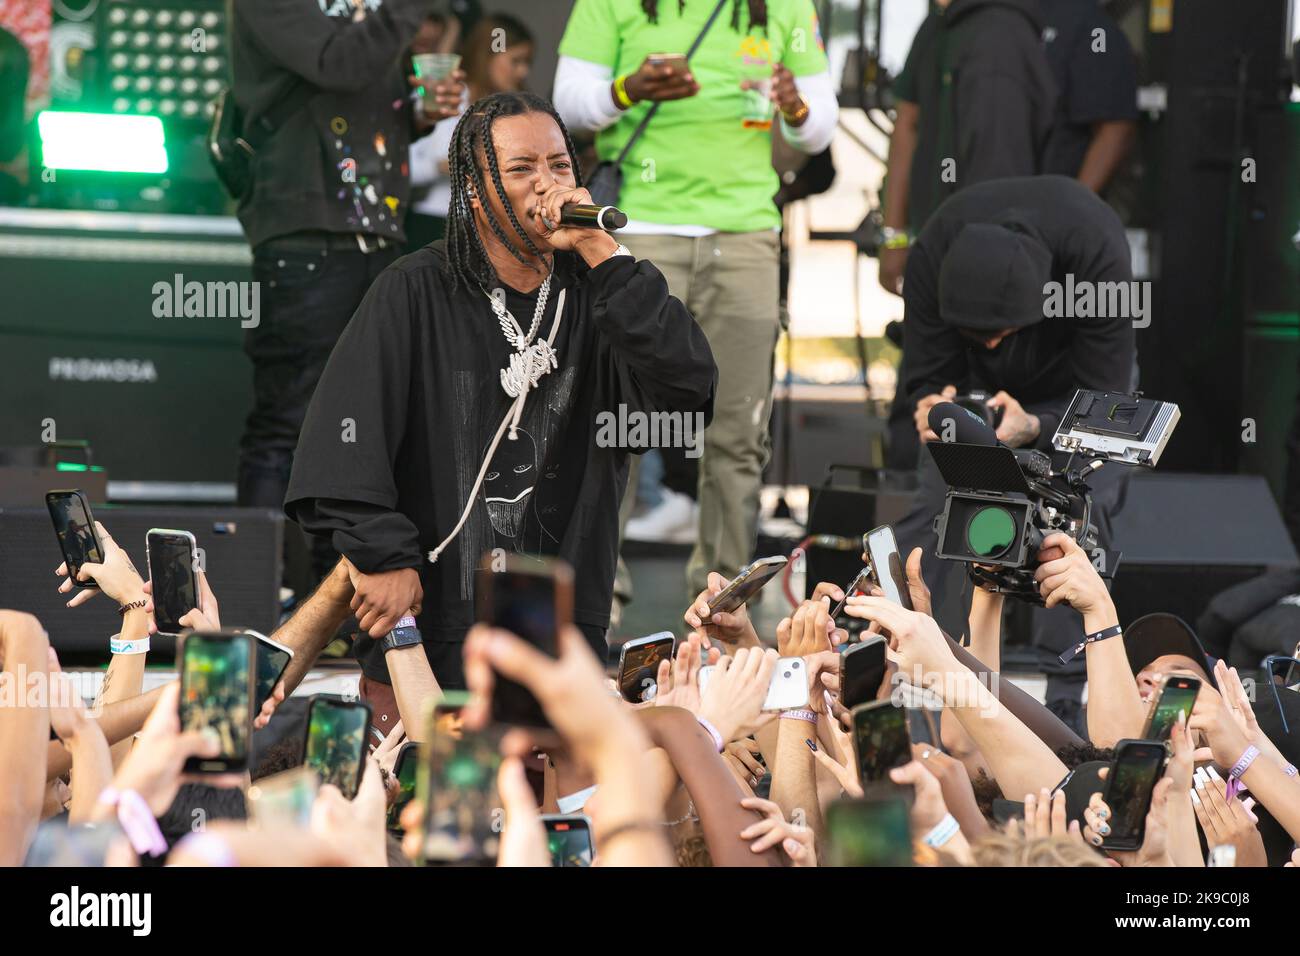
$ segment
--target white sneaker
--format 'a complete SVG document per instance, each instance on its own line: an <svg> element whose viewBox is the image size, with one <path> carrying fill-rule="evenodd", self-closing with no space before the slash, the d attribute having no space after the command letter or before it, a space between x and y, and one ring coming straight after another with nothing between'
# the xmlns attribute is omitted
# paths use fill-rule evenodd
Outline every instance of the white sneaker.
<svg viewBox="0 0 1300 956"><path fill-rule="evenodd" d="M686 495L664 488L662 501L643 515L629 519L625 531L625 539L643 542L672 543L693 543L697 536L699 509L697 503Z"/></svg>

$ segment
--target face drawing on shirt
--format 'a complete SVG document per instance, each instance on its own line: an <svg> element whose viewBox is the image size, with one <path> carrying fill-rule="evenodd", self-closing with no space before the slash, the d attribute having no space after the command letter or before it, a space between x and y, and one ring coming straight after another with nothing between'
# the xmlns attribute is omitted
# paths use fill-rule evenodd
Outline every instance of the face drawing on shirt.
<svg viewBox="0 0 1300 956"><path fill-rule="evenodd" d="M523 533L527 511L536 485L541 464L538 460L536 441L529 432L520 426L513 442L507 433L498 445L482 486L490 523L498 535L517 541Z"/></svg>

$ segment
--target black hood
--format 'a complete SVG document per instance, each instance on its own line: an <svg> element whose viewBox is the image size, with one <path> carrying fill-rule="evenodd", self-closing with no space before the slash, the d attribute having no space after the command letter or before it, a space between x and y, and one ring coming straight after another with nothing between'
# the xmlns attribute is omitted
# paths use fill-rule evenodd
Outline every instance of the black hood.
<svg viewBox="0 0 1300 956"><path fill-rule="evenodd" d="M1021 13L1032 23L1038 33L1042 33L1045 23L1037 0L952 0L949 6L941 12L941 21L945 27L951 27L972 10L998 6L1007 8Z"/></svg>

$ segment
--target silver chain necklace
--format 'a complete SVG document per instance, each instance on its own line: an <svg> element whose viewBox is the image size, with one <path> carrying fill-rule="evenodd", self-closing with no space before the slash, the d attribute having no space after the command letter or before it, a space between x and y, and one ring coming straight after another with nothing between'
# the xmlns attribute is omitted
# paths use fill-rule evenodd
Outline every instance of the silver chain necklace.
<svg viewBox="0 0 1300 956"><path fill-rule="evenodd" d="M513 315L505 306L503 289L500 296L487 295L506 341L517 351L510 358L509 366L500 372L501 385L509 397L516 398L537 386L541 377L559 366L557 354L548 341L536 338L545 311L553 274L547 275L540 288L532 322L529 330L526 334Z"/></svg>

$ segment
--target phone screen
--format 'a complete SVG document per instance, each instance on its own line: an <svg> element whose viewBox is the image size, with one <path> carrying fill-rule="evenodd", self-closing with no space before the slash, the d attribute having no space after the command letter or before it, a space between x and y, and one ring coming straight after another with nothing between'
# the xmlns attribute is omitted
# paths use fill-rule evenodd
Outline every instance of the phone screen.
<svg viewBox="0 0 1300 956"><path fill-rule="evenodd" d="M904 569L891 526L885 525L871 531L864 538L864 545L875 573L876 582L889 600L909 610L913 610Z"/></svg>
<svg viewBox="0 0 1300 956"><path fill-rule="evenodd" d="M414 742L408 742L402 745L393 767L393 774L398 786L398 793L394 802L388 812L388 826L390 830L401 831L400 818L402 812L416 795L417 782L419 767L419 746Z"/></svg>
<svg viewBox="0 0 1300 956"><path fill-rule="evenodd" d="M582 815L544 815L542 819L546 828L548 843L553 867L588 867L592 865L593 849L589 819Z"/></svg>
<svg viewBox="0 0 1300 956"><path fill-rule="evenodd" d="M746 567L716 596L708 604L711 612L722 612L729 613L748 603L763 587L767 582L785 567L789 560L781 555L757 560Z"/></svg>
<svg viewBox="0 0 1300 956"><path fill-rule="evenodd" d="M222 745L220 754L212 758L190 758L185 765L188 771L215 772L242 769L247 765L252 718L252 677L253 657L252 640L245 635L228 635L193 631L183 638L180 648L180 678L181 682L180 723L182 732L212 730Z"/></svg>
<svg viewBox="0 0 1300 956"><path fill-rule="evenodd" d="M887 665L885 649L886 641L882 635L872 635L869 639L851 647L844 653L841 663L841 704L850 709L861 704L875 700L885 676Z"/></svg>
<svg viewBox="0 0 1300 956"><path fill-rule="evenodd" d="M572 573L561 561L539 564L536 569L495 571L483 570L479 572L479 595L486 605L480 613L480 620L511 632L526 642L552 657L556 655L558 630L569 623L571 614ZM497 723L544 728L551 726L540 704L526 687L495 673L492 694L492 720Z"/></svg>
<svg viewBox="0 0 1300 956"><path fill-rule="evenodd" d="M154 530L147 534L147 553L156 627L161 634L179 634L182 629L180 618L198 606L193 539L186 533Z"/></svg>
<svg viewBox="0 0 1300 956"><path fill-rule="evenodd" d="M103 563L104 557L98 541L89 507L81 493L76 491L57 491L47 493L46 500L63 556L76 587L97 587L93 582L76 582L76 573L84 563Z"/></svg>
<svg viewBox="0 0 1300 956"><path fill-rule="evenodd" d="M908 803L900 797L869 799L843 799L830 804L827 813L827 827L831 866L896 867L913 865L913 856Z"/></svg>
<svg viewBox="0 0 1300 956"><path fill-rule="evenodd" d="M1165 681L1151 715L1147 732L1142 736L1146 739L1165 741L1169 738L1180 711L1189 717L1201 686L1201 681L1193 677L1170 676Z"/></svg>
<svg viewBox="0 0 1300 956"><path fill-rule="evenodd" d="M889 700L860 705L852 711L854 749L858 760L860 779L865 791L870 785L882 783L894 785L888 776L889 770L912 761L912 755L905 708L896 706Z"/></svg>
<svg viewBox="0 0 1300 956"><path fill-rule="evenodd" d="M653 700L657 686L657 677L660 661L671 660L675 641L671 633L664 632L662 636L654 635L655 639L640 643L625 645L622 653L618 680L620 692L625 700L636 703Z"/></svg>
<svg viewBox="0 0 1300 956"><path fill-rule="evenodd" d="M292 658L292 652L271 642L261 634L253 634L256 640L256 681L254 710L259 711L274 691L276 685L280 680Z"/></svg>
<svg viewBox="0 0 1300 956"><path fill-rule="evenodd" d="M1132 849L1140 846L1144 837L1145 822L1150 806L1153 789L1160 778L1167 753L1162 741L1121 741L1107 779L1104 799L1111 811L1111 832L1102 844L1103 848Z"/></svg>
<svg viewBox="0 0 1300 956"><path fill-rule="evenodd" d="M346 702L319 696L311 699L303 763L320 774L321 784L332 784L340 790L345 798L351 800L359 787L366 753L367 732L371 719L371 711L368 705L360 702Z"/></svg>
<svg viewBox="0 0 1300 956"><path fill-rule="evenodd" d="M497 792L497 777L501 761L498 736L492 732L471 732L464 729L455 713L439 705L433 711L432 731L427 735L426 758L419 779L419 798L424 805L425 843L423 856L426 861L446 863L461 862L494 863L498 853L501 805Z"/></svg>

